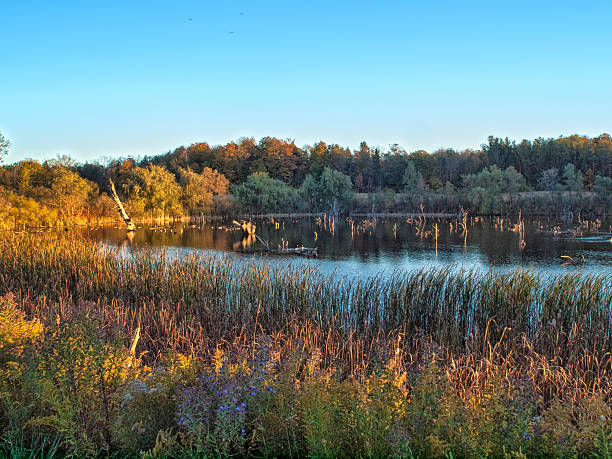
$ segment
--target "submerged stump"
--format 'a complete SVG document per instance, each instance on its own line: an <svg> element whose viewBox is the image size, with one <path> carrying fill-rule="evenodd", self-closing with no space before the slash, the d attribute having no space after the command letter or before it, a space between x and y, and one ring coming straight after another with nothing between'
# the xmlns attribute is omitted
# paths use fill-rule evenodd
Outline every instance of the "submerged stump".
<svg viewBox="0 0 612 459"><path fill-rule="evenodd" d="M251 237L255 235L256 227L256 226L253 222L249 221L242 220L239 222L235 220L234 219L233 224L242 229L244 238L248 238Z"/></svg>

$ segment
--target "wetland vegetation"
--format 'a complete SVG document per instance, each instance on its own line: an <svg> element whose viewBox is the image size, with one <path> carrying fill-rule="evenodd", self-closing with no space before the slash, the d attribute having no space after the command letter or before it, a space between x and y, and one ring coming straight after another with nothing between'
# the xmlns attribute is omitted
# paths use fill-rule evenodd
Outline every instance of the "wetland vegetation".
<svg viewBox="0 0 612 459"><path fill-rule="evenodd" d="M596 138L573 137L516 143L493 138L479 151L402 152L396 145L385 153L362 144L357 152L322 143L301 149L290 141L245 139L219 147L197 144L155 157L79 165L64 157L42 163L28 160L0 168L0 402L0 453L15 457L143 457L609 457L612 453L612 275L610 264L611 143L607 134ZM309 262L236 254L254 244L283 248L304 245L319 247L319 259ZM256 219L256 236L242 238L230 222L236 213L309 212L307 219L290 214ZM134 233L119 225L114 203L103 191L109 177L113 180L129 214L139 223Z"/></svg>
<svg viewBox="0 0 612 459"><path fill-rule="evenodd" d="M593 275L568 274L549 277L521 270L504 273L431 269L401 273L386 279L380 277L339 281L316 271L208 254L173 257L144 248L130 254L75 235L9 233L0 240L1 329L0 356L3 449L11 454L147 454L153 456L218 455L443 457L609 455L612 438L611 382L612 279L609 274Z"/></svg>

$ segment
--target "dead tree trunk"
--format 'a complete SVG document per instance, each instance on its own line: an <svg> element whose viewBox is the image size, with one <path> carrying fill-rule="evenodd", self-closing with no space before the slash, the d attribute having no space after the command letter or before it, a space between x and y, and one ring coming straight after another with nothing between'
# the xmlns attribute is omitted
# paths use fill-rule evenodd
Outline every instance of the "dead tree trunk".
<svg viewBox="0 0 612 459"><path fill-rule="evenodd" d="M128 231L135 231L136 227L128 215L123 206L116 192L115 187L113 181L109 178L109 182L113 200L117 206L118 211L121 217L125 223Z"/></svg>

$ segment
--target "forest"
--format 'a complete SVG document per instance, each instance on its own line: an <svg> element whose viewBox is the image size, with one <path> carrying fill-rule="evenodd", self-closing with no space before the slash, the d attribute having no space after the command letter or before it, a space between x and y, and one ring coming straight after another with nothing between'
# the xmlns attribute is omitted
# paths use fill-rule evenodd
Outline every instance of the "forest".
<svg viewBox="0 0 612 459"><path fill-rule="evenodd" d="M205 142L179 147L168 153L140 158L127 157L101 162L78 163L65 155L44 162L28 159L0 167L0 219L5 227L68 225L115 219L115 204L108 194L110 177L133 219L171 219L214 214L228 215L291 212L361 213L442 212L456 213L461 206L477 214L503 214L519 211L535 214L573 215L577 214L602 215L612 206L612 141L608 133L593 138L577 135L556 138L516 141L492 137L477 150L442 149L432 152L420 150L409 153L395 143L387 149L373 148L362 142L357 150L323 142L299 148L294 141L268 137L260 139L244 138L214 147ZM0 134L0 159L11 144Z"/></svg>

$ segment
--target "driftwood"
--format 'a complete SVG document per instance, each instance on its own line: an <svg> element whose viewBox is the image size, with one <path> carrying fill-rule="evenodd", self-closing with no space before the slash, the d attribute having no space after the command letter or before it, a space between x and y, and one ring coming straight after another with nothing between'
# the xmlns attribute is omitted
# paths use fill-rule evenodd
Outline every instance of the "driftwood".
<svg viewBox="0 0 612 459"><path fill-rule="evenodd" d="M119 213L126 225L127 231L130 232L135 231L136 227L128 215L123 206L116 192L115 187L113 182L109 177L108 181L109 181L112 197L117 207Z"/></svg>
<svg viewBox="0 0 612 459"><path fill-rule="evenodd" d="M317 248L296 247L298 248L280 248L276 249L262 248L247 248L237 251L243 253L263 253L276 255L299 256L309 258L318 258L318 253Z"/></svg>
<svg viewBox="0 0 612 459"><path fill-rule="evenodd" d="M238 252L243 253L249 253L253 254L257 253L264 254L300 256L310 258L317 258L318 256L317 248L308 248L303 246L294 248L289 248L285 245L287 241L283 241L283 245L275 249L270 248L269 244L260 237L255 234L255 225L250 222L241 221L240 223L234 220L233 223L238 227L242 229L244 237L241 242L237 242L233 244L233 249ZM262 244L262 248L256 248L252 247L255 242L258 241Z"/></svg>

